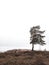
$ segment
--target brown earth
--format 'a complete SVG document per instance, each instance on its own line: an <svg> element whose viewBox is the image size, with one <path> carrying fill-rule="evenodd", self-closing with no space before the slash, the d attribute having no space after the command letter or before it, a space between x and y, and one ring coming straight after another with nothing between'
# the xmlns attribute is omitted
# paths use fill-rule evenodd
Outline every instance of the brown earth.
<svg viewBox="0 0 49 65"><path fill-rule="evenodd" d="M12 50L2 53L0 53L0 65L49 65L49 51L37 51L25 50Z"/></svg>

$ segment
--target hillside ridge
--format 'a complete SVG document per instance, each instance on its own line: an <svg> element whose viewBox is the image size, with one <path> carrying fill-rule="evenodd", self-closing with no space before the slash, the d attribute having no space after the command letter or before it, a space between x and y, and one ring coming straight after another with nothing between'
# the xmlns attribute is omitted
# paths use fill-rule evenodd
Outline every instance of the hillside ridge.
<svg viewBox="0 0 49 65"><path fill-rule="evenodd" d="M25 49L13 49L15 50L10 50L3 53L0 53L0 65L49 65L49 51L33 51Z"/></svg>

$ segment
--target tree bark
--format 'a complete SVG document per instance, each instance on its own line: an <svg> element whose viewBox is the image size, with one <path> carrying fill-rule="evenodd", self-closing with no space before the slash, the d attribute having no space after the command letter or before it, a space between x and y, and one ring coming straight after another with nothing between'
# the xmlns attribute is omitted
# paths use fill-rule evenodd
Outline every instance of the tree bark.
<svg viewBox="0 0 49 65"><path fill-rule="evenodd" d="M34 44L32 44L32 52L34 49Z"/></svg>

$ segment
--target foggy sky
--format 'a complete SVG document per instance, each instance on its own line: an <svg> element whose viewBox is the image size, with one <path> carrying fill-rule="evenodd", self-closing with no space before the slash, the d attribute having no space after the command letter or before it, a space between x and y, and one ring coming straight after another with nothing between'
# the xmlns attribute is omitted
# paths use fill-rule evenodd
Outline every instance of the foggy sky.
<svg viewBox="0 0 49 65"><path fill-rule="evenodd" d="M45 30L46 31L44 35L47 37L45 37L46 45L45 44L44 49L47 48L45 49L49 50L49 0L0 0L0 49L2 50L3 48L3 51L5 46L6 48L4 49L14 48L18 49L16 48L20 49L21 48L31 49L30 40L30 32L29 32L31 27L35 26L36 25L40 25L41 26L41 30ZM35 49L39 49L40 47L39 46L35 46ZM43 50L43 47L42 48Z"/></svg>

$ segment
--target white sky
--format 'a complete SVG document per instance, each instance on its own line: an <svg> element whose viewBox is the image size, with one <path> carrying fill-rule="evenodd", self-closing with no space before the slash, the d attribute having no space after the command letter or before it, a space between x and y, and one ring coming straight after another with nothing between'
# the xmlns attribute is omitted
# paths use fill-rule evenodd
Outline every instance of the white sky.
<svg viewBox="0 0 49 65"><path fill-rule="evenodd" d="M40 25L41 26L41 30L46 30L45 34L46 38L45 36L46 46L45 45L44 50L46 48L48 51L49 49L49 0L0 0L0 50L3 50L13 48L17 48L15 49L19 48L17 49L22 48L24 48L31 49L31 45L29 44L30 42L30 32L29 31L32 26L36 25ZM39 49L38 46L35 46L35 49Z"/></svg>

